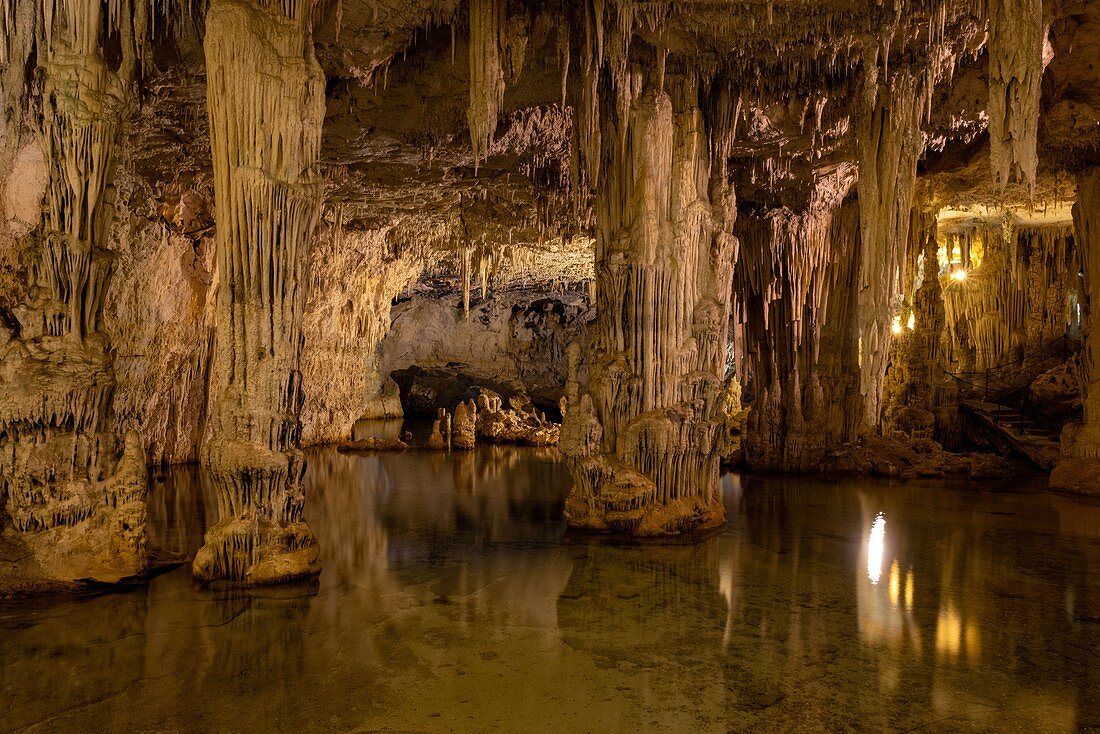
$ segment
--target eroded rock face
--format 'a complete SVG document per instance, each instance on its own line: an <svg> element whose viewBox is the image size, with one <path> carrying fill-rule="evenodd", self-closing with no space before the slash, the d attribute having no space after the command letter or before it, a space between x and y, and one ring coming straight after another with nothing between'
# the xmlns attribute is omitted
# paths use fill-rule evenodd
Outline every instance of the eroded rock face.
<svg viewBox="0 0 1100 734"><path fill-rule="evenodd" d="M413 411L431 415L437 407L453 408L469 387L484 385L508 396L522 392L543 409L555 408L563 394L568 371L566 348L571 341L583 340L594 311L583 294L573 293L552 296L526 291L504 291L472 306L468 316L463 315L459 301L452 296L417 295L392 307L392 328L380 346L382 372L413 370L400 378L406 387L406 398L418 402Z"/></svg>

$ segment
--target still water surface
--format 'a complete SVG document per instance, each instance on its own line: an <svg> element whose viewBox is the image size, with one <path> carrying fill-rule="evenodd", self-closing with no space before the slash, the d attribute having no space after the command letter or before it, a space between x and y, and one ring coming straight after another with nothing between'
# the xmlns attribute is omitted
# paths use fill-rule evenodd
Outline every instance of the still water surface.
<svg viewBox="0 0 1100 734"><path fill-rule="evenodd" d="M620 546L568 538L561 516L570 476L554 450L485 448L462 456L421 453L345 456L328 449L310 453L306 516L322 542L324 571L316 583L260 590L204 591L182 567L128 593L0 606L0 731L153 731L615 732L838 731L873 730L1069 732L1100 728L1100 508L1024 488L996 491L974 487L726 476L723 481L730 524L724 533L693 546ZM197 468L176 468L152 491L150 519L153 544L193 554L217 505Z"/></svg>

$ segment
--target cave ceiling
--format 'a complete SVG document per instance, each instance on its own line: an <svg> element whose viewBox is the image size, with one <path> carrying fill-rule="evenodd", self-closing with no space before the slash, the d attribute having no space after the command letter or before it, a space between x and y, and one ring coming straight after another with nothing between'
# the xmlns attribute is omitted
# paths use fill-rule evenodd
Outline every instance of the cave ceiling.
<svg viewBox="0 0 1100 734"><path fill-rule="evenodd" d="M1073 198L1072 173L1100 156L1100 2L1064 0L1042 4L1043 64L1034 185L1016 176L1002 187L991 176L988 125L990 27L987 2L673 2L505 3L500 7L504 95L495 129L483 156L471 145L471 21L467 2L326 0L314 7L314 43L327 83L322 165L327 182L325 225L388 230L395 248L435 248L449 253L464 246L591 247L590 191L578 184L578 142L572 138L587 75L604 73L625 96L637 75L691 74L706 105L732 95L722 132L730 177L743 210L806 209L846 196L858 167L862 109L873 81L886 90L903 70L917 80L922 140L921 191L936 206L962 213L1012 209L1023 217L1047 217ZM141 109L130 128L135 169L162 188L184 191L197 203L181 227L200 228L213 222L205 107L202 9L177 9L155 32L144 76Z"/></svg>

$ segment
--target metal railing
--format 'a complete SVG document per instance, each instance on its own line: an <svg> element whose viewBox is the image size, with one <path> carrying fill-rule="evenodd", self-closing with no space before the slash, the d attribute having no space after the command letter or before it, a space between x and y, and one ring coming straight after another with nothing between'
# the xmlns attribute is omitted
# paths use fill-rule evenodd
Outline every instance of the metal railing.
<svg viewBox="0 0 1100 734"><path fill-rule="evenodd" d="M1066 334L1033 350L1019 359L979 371L946 374L955 381L960 395L975 398L994 407L990 412L995 423L1004 423L1011 427L1014 422L1019 435L1027 434L1027 422L1046 431L1060 432L1066 423L1080 418L1080 408L1069 409L1036 403L1030 396L1030 386L1047 362L1057 358L1064 362L1081 347L1080 343Z"/></svg>

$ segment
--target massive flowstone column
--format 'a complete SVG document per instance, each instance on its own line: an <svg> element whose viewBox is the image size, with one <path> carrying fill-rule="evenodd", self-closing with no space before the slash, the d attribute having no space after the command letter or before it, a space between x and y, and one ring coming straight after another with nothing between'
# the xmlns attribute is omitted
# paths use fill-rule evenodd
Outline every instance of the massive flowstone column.
<svg viewBox="0 0 1100 734"><path fill-rule="evenodd" d="M302 520L304 463L300 450L302 316L309 245L319 219L322 191L315 169L319 154L324 108L324 78L312 51L309 2L253 0L212 0L207 14L205 43L210 127L217 207L217 343L211 382L208 437L201 456L218 488L221 520L209 530L194 563L194 575L203 580L227 579L255 583L274 583L312 575L319 571L317 539Z"/></svg>
<svg viewBox="0 0 1100 734"><path fill-rule="evenodd" d="M1082 318L1084 343L1079 379L1084 411L1083 422L1067 424L1062 435L1062 461L1055 467L1050 479L1051 487L1086 494L1100 495L1100 327L1100 223L1100 167L1093 167L1078 176L1077 185L1078 198L1073 208L1075 234L1083 276Z"/></svg>
<svg viewBox="0 0 1100 734"><path fill-rule="evenodd" d="M0 327L0 531L10 524L0 542L25 547L26 554L16 550L15 576L61 582L90 578L108 582L143 573L147 565L144 497L146 490L145 461L138 438L131 431L123 443L108 430L115 381L110 346L102 330L102 311L115 255L108 249L108 234L113 213L113 176L121 120L127 100L125 81L107 67L103 54L104 21L102 4L91 0L63 0L45 4L40 22L38 61L41 73L39 138L46 172L43 226L29 236L38 242L38 261L31 267L22 297ZM7 563L0 576L11 570Z"/></svg>
<svg viewBox="0 0 1100 734"><path fill-rule="evenodd" d="M588 355L589 384L583 389L572 379L567 387L568 407L560 443L576 480L566 507L567 522L574 528L642 535L670 534L724 523L725 515L719 494L718 470L726 435L718 414L722 403L731 278L737 246L731 232L736 207L722 164L712 165L711 150L693 81L667 76L662 89L635 70L628 84L641 91L615 112L608 106L602 116L600 185L597 190L597 316ZM608 88L605 99L615 100L615 93Z"/></svg>

